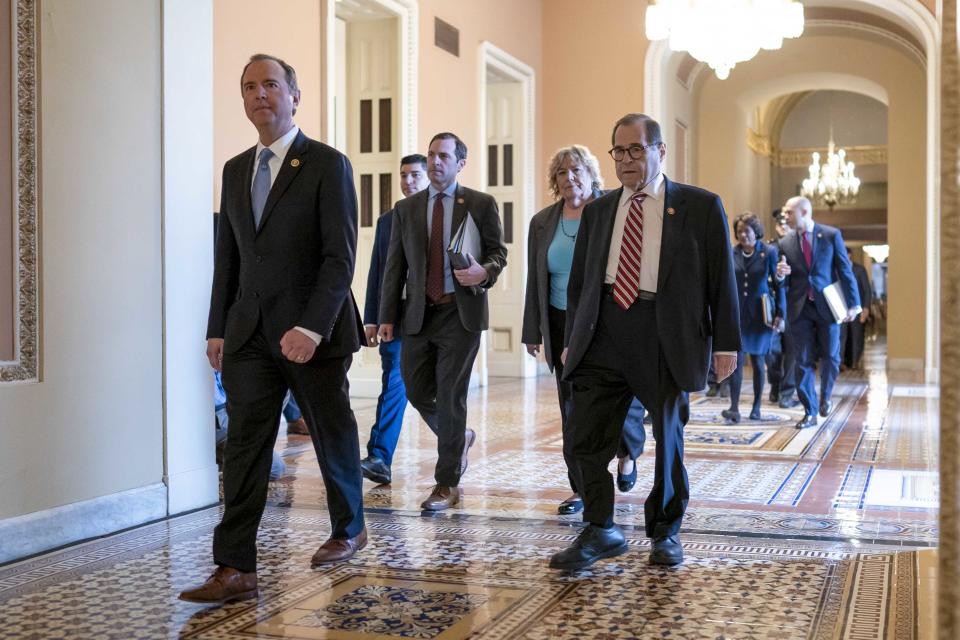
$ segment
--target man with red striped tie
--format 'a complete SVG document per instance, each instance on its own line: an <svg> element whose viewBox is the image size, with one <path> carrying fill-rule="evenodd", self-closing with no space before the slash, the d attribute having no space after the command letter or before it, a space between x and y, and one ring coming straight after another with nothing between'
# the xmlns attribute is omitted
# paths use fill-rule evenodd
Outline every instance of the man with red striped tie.
<svg viewBox="0 0 960 640"><path fill-rule="evenodd" d="M689 496L688 478L683 465L683 429L689 417L688 392L704 389L711 358L719 381L729 376L735 368L740 342L739 309L727 220L719 196L701 189L668 180L661 171L666 149L658 122L643 114L627 114L614 125L610 152L622 187L591 202L584 208L569 280L564 377L573 383L572 411L573 449L582 471L585 527L573 545L551 557L550 567L570 571L628 551L624 535L614 523L614 488L607 466L616 453L623 421L635 395L651 413L656 444L656 462L653 488L645 504L646 533L652 540L650 563L674 566L684 559L678 534Z"/></svg>

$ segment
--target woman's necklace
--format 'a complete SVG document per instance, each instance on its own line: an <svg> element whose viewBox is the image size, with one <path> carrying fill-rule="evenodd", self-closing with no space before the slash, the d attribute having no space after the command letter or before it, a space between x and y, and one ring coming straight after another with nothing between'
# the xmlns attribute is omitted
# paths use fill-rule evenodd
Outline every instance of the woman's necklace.
<svg viewBox="0 0 960 640"><path fill-rule="evenodd" d="M741 252L742 254L745 258L749 258L753 256L755 252L755 248L748 253L745 249L741 248Z"/></svg>
<svg viewBox="0 0 960 640"><path fill-rule="evenodd" d="M579 229L575 233L571 234L566 231L564 223L564 218L561 213L560 223L560 227L563 234L571 240L575 240Z"/></svg>

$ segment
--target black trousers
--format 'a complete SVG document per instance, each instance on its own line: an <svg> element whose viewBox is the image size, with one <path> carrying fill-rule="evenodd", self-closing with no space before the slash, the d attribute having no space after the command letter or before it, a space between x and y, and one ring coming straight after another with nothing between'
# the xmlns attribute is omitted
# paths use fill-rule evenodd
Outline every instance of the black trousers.
<svg viewBox="0 0 960 640"><path fill-rule="evenodd" d="M548 306L548 316L551 344L551 358L554 366L561 416L564 459L567 467L569 484L573 493L579 493L581 484L575 456L573 452L573 438L569 416L573 391L571 382L562 380L563 368L561 357L564 341L566 312L552 306ZM634 397L623 425L623 429L616 455L620 458L630 457L635 460L643 453L646 435L643 424L645 409L638 399Z"/></svg>
<svg viewBox="0 0 960 640"><path fill-rule="evenodd" d="M456 302L426 308L423 325L419 333L403 335L404 345L401 355L401 371L408 399L438 438L438 459L435 469L436 484L454 487L458 486L461 474L460 463L465 442L467 397L470 375L480 342L480 334L466 330L461 323Z"/></svg>
<svg viewBox="0 0 960 640"><path fill-rule="evenodd" d="M214 559L217 564L248 572L256 570L256 534L266 503L269 471L284 398L288 388L292 391L310 431L325 486L332 527L331 538L355 537L364 527L358 427L350 405L347 375L353 356L312 360L303 364L292 363L281 354L279 344L269 345L261 326L240 350L224 354L222 380L227 396L227 407L230 423L224 456L223 481L225 511L222 520L215 530L213 544Z"/></svg>
<svg viewBox="0 0 960 640"><path fill-rule="evenodd" d="M573 450L583 482L584 520L604 528L613 525L614 503L613 478L606 468L619 446L623 424L633 398L637 397L651 414L656 442L655 473L653 487L645 503L645 522L647 535L654 538L676 534L679 530L689 497L689 483L683 461L683 429L689 418L688 394L679 388L667 366L658 337L655 301L638 300L626 311L622 310L607 293L602 300L593 342L571 376L573 395L570 419L573 432Z"/></svg>
<svg viewBox="0 0 960 640"><path fill-rule="evenodd" d="M858 317L851 322L842 323L840 332L841 354L841 360L844 365L851 369L860 367L860 363L863 355L865 342L865 331L866 325L860 322Z"/></svg>
<svg viewBox="0 0 960 640"><path fill-rule="evenodd" d="M766 356L767 370L772 391L777 391L782 398L790 398L796 391L796 361L790 340L789 332L785 332L774 337L771 350Z"/></svg>
<svg viewBox="0 0 960 640"><path fill-rule="evenodd" d="M736 368L731 377L730 390L730 409L737 410L741 393L743 378L743 374L746 358L749 357L751 362L753 373L753 390L754 394L753 405L758 408L762 401L763 392L765 381L765 368L764 363L765 359L765 355L748 354L742 351L738 353Z"/></svg>

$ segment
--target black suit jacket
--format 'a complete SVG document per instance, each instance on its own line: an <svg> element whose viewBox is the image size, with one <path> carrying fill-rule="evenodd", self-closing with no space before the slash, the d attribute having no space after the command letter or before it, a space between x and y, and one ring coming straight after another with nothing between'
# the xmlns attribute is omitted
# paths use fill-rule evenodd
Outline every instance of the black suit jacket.
<svg viewBox="0 0 960 640"><path fill-rule="evenodd" d="M866 269L862 264L855 262L851 262L852 269L858 288L861 305L863 309L870 309L873 297L872 288Z"/></svg>
<svg viewBox="0 0 960 640"><path fill-rule="evenodd" d="M341 357L359 350L362 325L350 288L354 271L357 236L357 205L351 165L343 154L299 132L289 149L267 199L259 228L255 228L251 200L251 185L256 146L229 160L224 166L221 205L207 338L224 338L226 353L234 352L244 345L261 322L268 341L279 351L279 341L284 333L298 325L323 336L313 358Z"/></svg>
<svg viewBox="0 0 960 640"><path fill-rule="evenodd" d="M405 285L407 296L403 311L404 335L417 335L422 328L426 301L427 262L429 248L427 240L427 213L429 190L425 189L397 203L394 209L393 225L381 295L379 324L396 324L400 316L401 296ZM468 213L472 216L481 236L482 255L473 257L487 270L488 278L482 287L462 287L454 277L455 298L461 322L465 329L472 332L480 332L488 328L487 289L493 286L506 263L507 248L503 240L503 231L495 199L490 195L457 185L452 219L451 234L457 230Z"/></svg>
<svg viewBox="0 0 960 640"><path fill-rule="evenodd" d="M555 365L552 359L552 349L549 324L550 276L547 261L547 254L554 238L563 208L564 201L561 199L537 213L530 221L528 240L528 269L521 340L523 344L543 344L543 354L548 365L552 371ZM595 189L593 199L601 197L605 193Z"/></svg>
<svg viewBox="0 0 960 640"><path fill-rule="evenodd" d="M727 221L721 200L717 195L699 188L673 182L665 178L665 201L657 286L656 311L659 341L669 369L679 387L687 392L704 389L712 351L739 351L741 347L739 310ZM622 194L621 187L588 204L583 211L568 285L566 343L569 350L564 370L565 379L572 375L592 342L601 301L607 261L617 208ZM632 336L615 336L619 340L632 340ZM656 363L637 363L637 366L656 366Z"/></svg>

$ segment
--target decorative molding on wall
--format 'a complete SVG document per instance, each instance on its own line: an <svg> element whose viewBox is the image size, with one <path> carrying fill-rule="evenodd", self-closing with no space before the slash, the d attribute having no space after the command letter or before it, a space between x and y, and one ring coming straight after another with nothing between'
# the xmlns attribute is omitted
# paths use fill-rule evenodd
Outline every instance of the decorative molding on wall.
<svg viewBox="0 0 960 640"><path fill-rule="evenodd" d="M758 155L765 157L771 157L775 153L769 136L758 133L753 130L748 128L747 132L746 143L749 149Z"/></svg>
<svg viewBox="0 0 960 640"><path fill-rule="evenodd" d="M38 87L38 44L36 0L16 0L13 35L15 56L13 74L15 79L14 126L15 135L14 168L16 185L15 236L16 281L15 286L15 325L16 338L15 361L0 363L0 383L14 382L22 383L39 381L40 303L39 281L40 263L39 240L39 149L38 120L39 110Z"/></svg>
<svg viewBox="0 0 960 640"><path fill-rule="evenodd" d="M167 487L161 483L53 508L0 521L0 564L12 561L69 544L100 536L161 519L167 516Z"/></svg>
<svg viewBox="0 0 960 640"><path fill-rule="evenodd" d="M863 146L842 147L846 152L847 160L854 162L856 166L877 165L886 165L888 161L888 151L886 145L861 145ZM782 167L808 167L811 162L811 154L816 151L820 153L822 158L826 158L827 147L812 147L810 148L801 148L781 149L776 152L775 165Z"/></svg>

